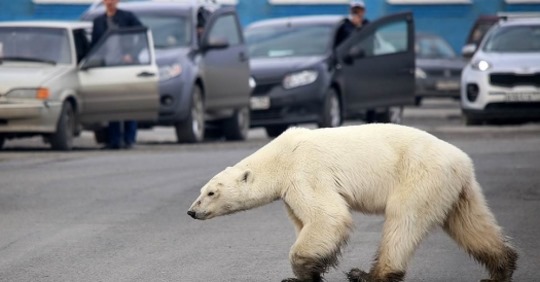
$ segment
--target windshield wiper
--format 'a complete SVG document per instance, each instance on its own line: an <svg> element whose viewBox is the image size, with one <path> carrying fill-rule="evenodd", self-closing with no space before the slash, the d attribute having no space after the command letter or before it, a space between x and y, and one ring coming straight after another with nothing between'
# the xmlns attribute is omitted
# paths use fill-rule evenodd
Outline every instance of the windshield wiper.
<svg viewBox="0 0 540 282"><path fill-rule="evenodd" d="M57 63L57 62L50 60L43 59L39 58L23 57L17 57L13 56L11 57L0 57L0 63L2 63L4 61L17 61L32 62L45 63L53 65L56 65Z"/></svg>

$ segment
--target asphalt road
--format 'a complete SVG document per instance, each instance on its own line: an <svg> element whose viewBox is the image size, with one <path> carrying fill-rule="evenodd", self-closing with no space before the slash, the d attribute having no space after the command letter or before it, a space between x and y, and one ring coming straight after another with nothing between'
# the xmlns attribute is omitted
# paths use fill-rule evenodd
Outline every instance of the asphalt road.
<svg viewBox="0 0 540 282"><path fill-rule="evenodd" d="M139 144L134 150L114 152L100 150L87 132L77 140L77 150L67 153L51 152L36 138L6 142L6 150L0 152L0 281L277 281L292 276L287 254L295 239L294 230L280 201L260 208L207 221L195 221L186 215L188 207L198 194L200 187L216 173L255 151L269 141L260 130L252 130L248 142L213 142L195 145L175 145L173 131L165 127L151 131L141 131ZM514 281L540 281L537 271L540 261L540 124L517 126L464 128L456 104L451 101L442 102L436 101L419 108L406 109L405 124L423 128L456 145L471 155L476 165L478 178L483 187L489 204L506 233L512 237L521 255ZM476 281L487 276L485 271L462 251L440 230L436 229L420 246L409 266L406 281ZM379 240L383 217L355 214L355 230L341 260L341 264L326 275L327 281L345 281L344 273L354 266L368 270Z"/></svg>

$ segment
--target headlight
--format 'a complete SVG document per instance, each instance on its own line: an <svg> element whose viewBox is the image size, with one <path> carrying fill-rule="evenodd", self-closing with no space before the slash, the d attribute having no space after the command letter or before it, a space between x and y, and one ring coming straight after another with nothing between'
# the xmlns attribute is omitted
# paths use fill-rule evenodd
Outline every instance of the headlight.
<svg viewBox="0 0 540 282"><path fill-rule="evenodd" d="M159 67L159 77L160 81L164 81L178 76L181 75L182 71L182 67L179 63L175 63L175 64L163 66Z"/></svg>
<svg viewBox="0 0 540 282"><path fill-rule="evenodd" d="M249 83L250 89L254 89L256 86L256 82L254 78L252 77L249 78Z"/></svg>
<svg viewBox="0 0 540 282"><path fill-rule="evenodd" d="M420 79L426 79L427 77L427 75L425 71L420 68L416 67L415 70L415 78Z"/></svg>
<svg viewBox="0 0 540 282"><path fill-rule="evenodd" d="M484 60L478 60L471 63L471 67L476 70L483 71L485 71L491 68L492 66L490 63Z"/></svg>
<svg viewBox="0 0 540 282"><path fill-rule="evenodd" d="M39 88L35 89L16 89L11 91L7 93L7 97L11 98L22 99L34 99L45 100L49 98L49 89L45 88Z"/></svg>
<svg viewBox="0 0 540 282"><path fill-rule="evenodd" d="M285 89L289 89L293 88L310 84L316 81L316 80L318 76L318 72L311 70L307 70L295 73L286 76L283 81L283 86Z"/></svg>

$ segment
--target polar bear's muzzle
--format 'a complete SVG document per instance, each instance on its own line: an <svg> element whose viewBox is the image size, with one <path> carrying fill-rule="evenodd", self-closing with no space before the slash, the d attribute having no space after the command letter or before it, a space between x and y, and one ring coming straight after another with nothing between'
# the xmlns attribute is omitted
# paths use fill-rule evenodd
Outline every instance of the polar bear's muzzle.
<svg viewBox="0 0 540 282"><path fill-rule="evenodd" d="M190 210L186 213L194 219L203 220L211 218L211 213L207 212L197 212L193 210Z"/></svg>
<svg viewBox="0 0 540 282"><path fill-rule="evenodd" d="M194 211L189 210L187 213L188 215L195 219L197 219L196 214L196 212Z"/></svg>

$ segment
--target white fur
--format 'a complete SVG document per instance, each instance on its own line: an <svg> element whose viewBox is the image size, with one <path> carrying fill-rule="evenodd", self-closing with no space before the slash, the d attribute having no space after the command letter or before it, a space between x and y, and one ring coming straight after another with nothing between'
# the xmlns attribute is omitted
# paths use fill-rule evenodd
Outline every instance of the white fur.
<svg viewBox="0 0 540 282"><path fill-rule="evenodd" d="M405 272L408 262L418 244L435 225L444 226L457 242L478 260L487 265L490 260L504 256L507 246L499 228L487 207L480 188L475 179L472 161L464 152L452 145L426 132L409 127L389 124L371 124L311 130L302 128L291 128L259 150L214 177L201 190L201 194L189 209L200 219L206 219L256 207L281 199L285 202L288 213L295 226L298 237L291 249L290 258L295 275L303 281L311 281L314 273L324 273L328 267L336 265L341 248L348 238L352 224L350 210L370 214L384 214L385 220L382 239L376 261L371 271L372 276L383 282L387 274ZM478 223L482 227L460 230L464 222ZM477 254L483 252L494 253L488 260ZM482 242L478 236L491 239L490 244ZM456 209L460 203L467 207L467 214L463 212L466 208ZM454 216L449 224L449 215ZM491 268L492 277L496 276Z"/></svg>

